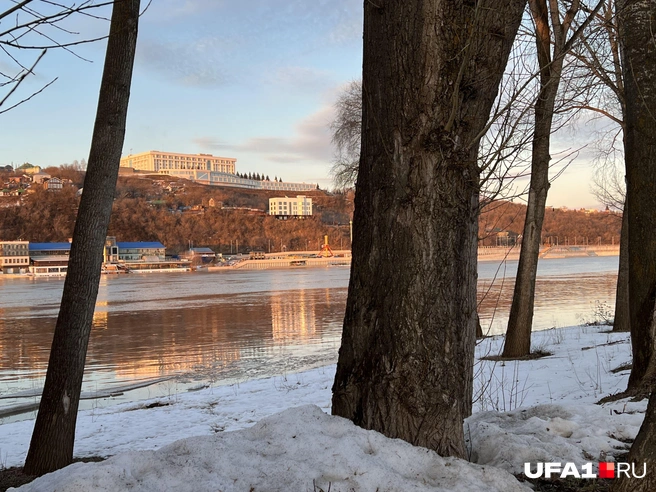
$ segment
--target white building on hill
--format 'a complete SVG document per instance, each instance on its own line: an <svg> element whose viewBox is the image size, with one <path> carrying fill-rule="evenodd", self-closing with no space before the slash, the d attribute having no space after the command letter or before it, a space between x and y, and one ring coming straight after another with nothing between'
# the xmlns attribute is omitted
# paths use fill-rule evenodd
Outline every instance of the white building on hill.
<svg viewBox="0 0 656 492"><path fill-rule="evenodd" d="M295 217L301 217L312 216L312 199L303 195L300 195L294 198L285 197L281 198L269 198L269 215L273 215L280 218Z"/></svg>
<svg viewBox="0 0 656 492"><path fill-rule="evenodd" d="M315 190L318 185L313 183L300 183L249 179L240 177L236 173L236 159L227 157L217 157L210 154L184 154L163 152L154 150L137 154L131 154L122 158L120 164L121 168L131 168L137 171L167 175L190 180L201 184L252 189L287 191L301 192Z"/></svg>

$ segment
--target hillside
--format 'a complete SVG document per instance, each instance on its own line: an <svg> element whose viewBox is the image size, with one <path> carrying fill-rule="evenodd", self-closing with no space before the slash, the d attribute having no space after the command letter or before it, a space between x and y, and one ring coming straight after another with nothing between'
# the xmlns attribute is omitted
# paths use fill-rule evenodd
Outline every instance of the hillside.
<svg viewBox="0 0 656 492"><path fill-rule="evenodd" d="M619 239L621 228L621 214L608 211L603 212L599 211L577 210L547 207L542 232L543 243L564 245L601 244L619 244ZM497 233L508 231L515 235L522 234L526 209L525 205L505 201L491 202L484 208L479 220L479 237L482 245L489 246L501 245L504 238Z"/></svg>
<svg viewBox="0 0 656 492"><path fill-rule="evenodd" d="M184 251L190 245L211 247L221 253L257 250L271 251L290 250L318 250L324 235L328 235L333 248L350 248L350 233L349 222L352 215L353 195L331 194L319 190L305 193L313 199L314 216L304 220L279 220L266 214L269 197L284 196L280 192L216 187L156 175L119 177L113 211L108 234L124 241L161 241L167 248L167 253L174 254ZM48 192L40 188L34 188L33 192L19 197L0 197L0 240L7 240L19 238L35 242L64 241L71 237L79 199L76 195L77 187L69 187L58 193ZM71 181L81 184L83 180L79 177Z"/></svg>
<svg viewBox="0 0 656 492"><path fill-rule="evenodd" d="M266 214L269 197L282 196L280 192L206 186L162 175L142 176L119 176L109 234L125 241L161 241L167 248L168 253L175 254L187 249L189 245L210 247L221 253L257 250L269 251L317 249L327 234L333 248L350 248L350 222L353 210L353 193L333 194L318 190L305 193L313 199L314 217L303 220L279 220ZM79 199L76 195L76 186L54 193L36 188L20 197L0 197L0 240L23 239L36 242L49 241L64 241L71 237ZM616 213L548 208L546 212L542 241L553 244L618 244L622 216ZM480 245L491 246L503 244L522 233L525 208L523 204L500 201L489 204L484 208L479 221ZM49 168L45 170L54 176L58 173L78 186L83 183L83 174L70 169Z"/></svg>

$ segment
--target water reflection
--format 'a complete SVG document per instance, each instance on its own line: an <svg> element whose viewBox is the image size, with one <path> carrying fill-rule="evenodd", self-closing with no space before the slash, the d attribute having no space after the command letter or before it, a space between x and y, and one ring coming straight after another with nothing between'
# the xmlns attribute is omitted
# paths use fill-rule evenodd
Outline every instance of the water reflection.
<svg viewBox="0 0 656 492"><path fill-rule="evenodd" d="M294 371L336 360L346 300L349 272L348 268L329 268L205 274L160 274L103 278L90 339L83 391L91 391L144 379L179 376L189 381L197 379L227 382ZM39 388L45 373L63 283L59 280L4 280L0 279L0 395ZM534 329L575 324L583 317L591 317L595 299L613 305L617 258L595 259L582 261L551 260L539 264L549 273L538 276ZM507 262L504 269L493 263L479 265L479 311L484 330L499 334L505 330L512 294L515 262ZM0 400L0 409L8 400Z"/></svg>
<svg viewBox="0 0 656 492"><path fill-rule="evenodd" d="M176 303L166 303L157 310L143 310L142 301L127 302L123 291L108 295L108 299L100 301L94 317L88 352L83 391L92 391L108 384L174 375L201 376L214 380L243 379L267 374L271 370L293 371L306 366L333 361L338 346L346 294L346 288L324 288L235 294L193 295L178 298ZM0 392L14 392L32 388L37 384L29 379L44 377L55 317L29 316L30 306L26 306L14 317L0 320L0 374L2 381ZM111 299L119 297L117 304Z"/></svg>
<svg viewBox="0 0 656 492"><path fill-rule="evenodd" d="M614 307L614 300L617 276L611 273L601 273L584 275L563 275L537 278L533 330L541 330L550 328L568 326L593 320L597 303L605 303L612 311ZM479 305L479 315L483 332L491 334L503 334L506 329L511 305L515 279L500 277L494 280L488 279L479 281L478 291Z"/></svg>

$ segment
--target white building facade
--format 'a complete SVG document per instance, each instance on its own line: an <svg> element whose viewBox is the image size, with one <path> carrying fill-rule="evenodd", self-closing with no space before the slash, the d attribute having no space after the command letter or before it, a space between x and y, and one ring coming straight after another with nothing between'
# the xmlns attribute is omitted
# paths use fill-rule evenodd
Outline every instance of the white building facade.
<svg viewBox="0 0 656 492"><path fill-rule="evenodd" d="M219 157L208 154L191 154L171 153L154 150L137 154L131 154L121 159L120 164L121 168L126 169L130 168L136 171L168 175L186 179L203 184L209 185L233 187L261 190L272 190L298 192L310 191L317 189L317 183L301 183L259 180L243 178L236 174L236 158Z"/></svg>
<svg viewBox="0 0 656 492"><path fill-rule="evenodd" d="M12 274L13 273L25 273L29 266L30 261L29 254L29 241L0 241L0 273Z"/></svg>
<svg viewBox="0 0 656 492"><path fill-rule="evenodd" d="M236 159L227 157L214 156L210 154L192 154L172 153L153 150L137 154L131 154L121 159L120 166L130 168L137 170L157 173L164 171L197 170L227 173L234 174Z"/></svg>
<svg viewBox="0 0 656 492"><path fill-rule="evenodd" d="M303 217L312 216L312 199L303 195L299 195L294 198L284 197L280 198L278 197L269 199L269 215L283 218L290 217Z"/></svg>

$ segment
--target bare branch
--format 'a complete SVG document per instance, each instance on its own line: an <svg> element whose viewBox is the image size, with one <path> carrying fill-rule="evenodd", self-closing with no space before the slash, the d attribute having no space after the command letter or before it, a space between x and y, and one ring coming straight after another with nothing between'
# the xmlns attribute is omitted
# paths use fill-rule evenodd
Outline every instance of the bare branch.
<svg viewBox="0 0 656 492"><path fill-rule="evenodd" d="M0 12L0 20L5 17L10 15L14 12L21 9L29 3L33 1L34 0L25 0L2 12Z"/></svg>
<svg viewBox="0 0 656 492"><path fill-rule="evenodd" d="M58 77L52 80L46 84L40 89L38 91L34 92L29 96L16 103L9 107L3 110L0 110L0 114L3 114L30 100L34 97L42 92L56 81Z"/></svg>
<svg viewBox="0 0 656 492"><path fill-rule="evenodd" d="M43 57L46 53L48 51L44 49L29 69L23 72L18 78L15 84L9 92L5 96L0 102L0 108L7 100L16 90L25 79L29 75L33 73L33 70Z"/></svg>

